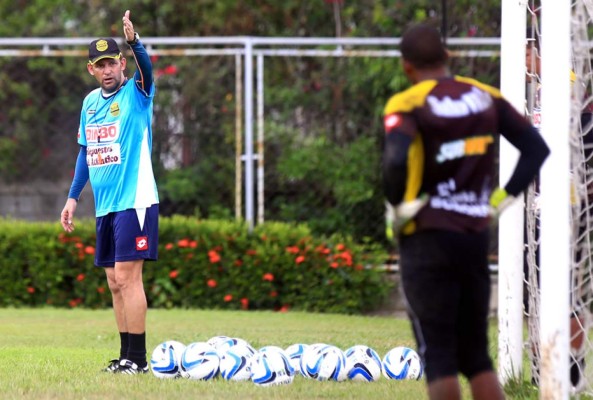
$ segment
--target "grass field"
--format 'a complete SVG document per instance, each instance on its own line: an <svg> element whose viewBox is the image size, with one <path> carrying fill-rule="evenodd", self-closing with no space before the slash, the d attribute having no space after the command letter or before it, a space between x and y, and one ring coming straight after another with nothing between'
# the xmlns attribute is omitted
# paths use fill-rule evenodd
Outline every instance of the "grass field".
<svg viewBox="0 0 593 400"><path fill-rule="evenodd" d="M426 399L424 381L391 381L384 378L372 383L350 382L320 382L297 376L291 385L271 387L259 387L251 382L230 382L219 378L213 381L161 380L150 374L143 376L122 376L103 373L99 371L119 351L119 339L111 310L45 309L0 309L0 399L272 399ZM165 340L177 340L187 344L196 341L204 341L213 336L222 335L243 338L257 348L267 345L277 345L284 348L291 344L323 342L333 344L344 349L356 344L365 344L375 349L381 357L392 347L403 345L415 347L407 319L379 316L354 316L300 313L242 312L186 310L148 310L147 346L149 357L153 348ZM470 398L468 386L463 382L464 398ZM538 398L525 395L510 398ZM491 347L496 348L496 340L492 337Z"/></svg>

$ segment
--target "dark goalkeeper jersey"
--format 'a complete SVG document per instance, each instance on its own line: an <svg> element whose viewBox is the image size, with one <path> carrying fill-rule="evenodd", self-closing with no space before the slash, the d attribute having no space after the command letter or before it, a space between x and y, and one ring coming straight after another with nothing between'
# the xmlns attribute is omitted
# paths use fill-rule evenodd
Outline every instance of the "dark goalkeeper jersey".
<svg viewBox="0 0 593 400"><path fill-rule="evenodd" d="M488 227L489 219L489 200L492 189L499 185L495 178L496 144L500 133L522 152L517 168L505 188L509 194L518 195L531 182L548 153L548 149L536 130L503 98L498 90L472 79L460 77L448 77L437 80L426 80L418 83L409 89L393 96L387 103L384 112L384 122L386 134L383 164L385 193L389 202L394 205L417 198L421 194L429 194L429 202L403 230L404 235L418 230L439 229L465 232L480 231Z"/></svg>

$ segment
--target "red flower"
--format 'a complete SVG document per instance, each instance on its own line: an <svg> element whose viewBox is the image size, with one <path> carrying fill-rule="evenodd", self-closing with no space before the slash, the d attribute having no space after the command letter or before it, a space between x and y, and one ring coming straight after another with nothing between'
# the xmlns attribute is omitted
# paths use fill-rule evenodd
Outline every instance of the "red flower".
<svg viewBox="0 0 593 400"><path fill-rule="evenodd" d="M272 282L274 279L274 278L273 274L269 273L265 273L262 278L264 281L268 281Z"/></svg>
<svg viewBox="0 0 593 400"><path fill-rule="evenodd" d="M301 256L296 257L295 262L297 264L299 264L305 261L305 256L299 255Z"/></svg>
<svg viewBox="0 0 593 400"><path fill-rule="evenodd" d="M178 270L172 270L171 272L170 270L169 277L172 279L178 278L177 277L179 273Z"/></svg>
<svg viewBox="0 0 593 400"><path fill-rule="evenodd" d="M85 275L81 273L77 275L76 280L80 282L84 280L85 279Z"/></svg>
<svg viewBox="0 0 593 400"><path fill-rule="evenodd" d="M28 289L26 289L28 293L32 294L35 293L35 288L30 286L28 287L26 288Z"/></svg>
<svg viewBox="0 0 593 400"><path fill-rule="evenodd" d="M352 255L347 251L345 251L341 253L335 256L338 257L339 257L343 259L346 265L351 266L352 264Z"/></svg>
<svg viewBox="0 0 593 400"><path fill-rule="evenodd" d="M338 266L339 266L337 262L332 262L330 265L330 267L336 269L334 268L338 268Z"/></svg>
<svg viewBox="0 0 593 400"><path fill-rule="evenodd" d="M92 246L87 246L84 248L84 252L88 255L94 255L95 253L95 248Z"/></svg>
<svg viewBox="0 0 593 400"><path fill-rule="evenodd" d="M337 245L336 246L336 250L339 251L343 251L345 249L345 245L341 243Z"/></svg>
<svg viewBox="0 0 593 400"><path fill-rule="evenodd" d="M164 68L164 74L169 75L173 75L177 73L178 72L178 68L174 65L169 65Z"/></svg>
<svg viewBox="0 0 593 400"><path fill-rule="evenodd" d="M97 286L97 292L101 294L103 294L105 292L105 288L103 286L99 286L98 288Z"/></svg>
<svg viewBox="0 0 593 400"><path fill-rule="evenodd" d="M211 263L216 263L220 261L221 259L220 255L214 250L209 250L208 253L209 259Z"/></svg>
<svg viewBox="0 0 593 400"><path fill-rule="evenodd" d="M82 249L83 248L83 244L79 242L77 242L76 244L75 242L75 247L79 249Z"/></svg>
<svg viewBox="0 0 593 400"><path fill-rule="evenodd" d="M178 241L178 247L183 248L188 247L189 245L189 240L187 239L182 239Z"/></svg>
<svg viewBox="0 0 593 400"><path fill-rule="evenodd" d="M234 263L234 265L239 267L243 265L243 261L239 259L237 259Z"/></svg>
<svg viewBox="0 0 593 400"><path fill-rule="evenodd" d="M245 310L248 309L249 301L247 298L241 298L240 303L241 301L241 308Z"/></svg>
<svg viewBox="0 0 593 400"><path fill-rule="evenodd" d="M288 305L284 305L277 311L282 312L287 312L289 310L289 306Z"/></svg>
<svg viewBox="0 0 593 400"><path fill-rule="evenodd" d="M82 303L82 299L81 298L77 298L69 301L69 306L73 308Z"/></svg>
<svg viewBox="0 0 593 400"><path fill-rule="evenodd" d="M290 246L286 248L287 253L296 254L301 250L296 246Z"/></svg>
<svg viewBox="0 0 593 400"><path fill-rule="evenodd" d="M191 248L196 248L198 243L196 242L198 241L192 240L194 241L190 241L189 246Z"/></svg>
<svg viewBox="0 0 593 400"><path fill-rule="evenodd" d="M234 297L230 294L228 294L224 296L223 300L226 302L230 302L233 298Z"/></svg>
<svg viewBox="0 0 593 400"><path fill-rule="evenodd" d="M274 298L277 297L278 294L277 291L271 291L269 294L269 296Z"/></svg>
<svg viewBox="0 0 593 400"><path fill-rule="evenodd" d="M248 249L246 252L247 255L253 256L257 255L257 251L253 249Z"/></svg>
<svg viewBox="0 0 593 400"><path fill-rule="evenodd" d="M331 250L323 245L319 245L315 250L321 254L328 254L332 251Z"/></svg>
<svg viewBox="0 0 593 400"><path fill-rule="evenodd" d="M173 249L174 245L172 243L168 243L165 245L165 249L168 250L169 250Z"/></svg>
<svg viewBox="0 0 593 400"><path fill-rule="evenodd" d="M217 281L213 279L209 279L207 282L207 286L211 288L215 288L217 285Z"/></svg>

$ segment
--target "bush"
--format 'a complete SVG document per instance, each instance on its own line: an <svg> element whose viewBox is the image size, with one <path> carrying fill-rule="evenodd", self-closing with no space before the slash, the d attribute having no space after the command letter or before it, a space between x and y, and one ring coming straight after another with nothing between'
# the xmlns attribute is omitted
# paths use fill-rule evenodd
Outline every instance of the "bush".
<svg viewBox="0 0 593 400"><path fill-rule="evenodd" d="M186 308L271 310L284 311L288 309L323 312L358 313L374 310L383 303L392 285L377 267L385 259L381 247L368 243L359 244L344 236L314 237L306 225L269 222L258 226L250 234L243 222L203 220L189 217L161 217L159 231L159 261L145 263L144 280L149 306L155 308L181 307ZM0 261L0 306L42 306L102 308L111 305L111 298L103 271L94 266L95 220L79 221L73 234L65 234L59 224L0 220L0 250L4 256Z"/></svg>

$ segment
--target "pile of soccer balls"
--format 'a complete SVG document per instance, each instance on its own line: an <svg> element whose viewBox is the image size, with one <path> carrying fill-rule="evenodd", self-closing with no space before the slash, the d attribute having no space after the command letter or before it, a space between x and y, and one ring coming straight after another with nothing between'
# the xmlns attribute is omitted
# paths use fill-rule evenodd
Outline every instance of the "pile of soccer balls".
<svg viewBox="0 0 593 400"><path fill-rule="evenodd" d="M277 346L266 346L257 350L243 339L224 336L216 336L204 342L196 342L186 345L174 340L168 340L158 345L152 353L150 362L152 373L159 378L184 378L196 380L210 380L220 376L224 380L241 381L250 381L260 386L288 384L298 375L317 381L343 381L348 380L370 382L378 380L382 375L393 380L411 379L418 380L423 376L423 367L418 355L414 350L402 346L393 348L381 359L375 350L365 345L356 345L344 351L334 345L321 343L311 344L294 344L284 349Z"/></svg>

